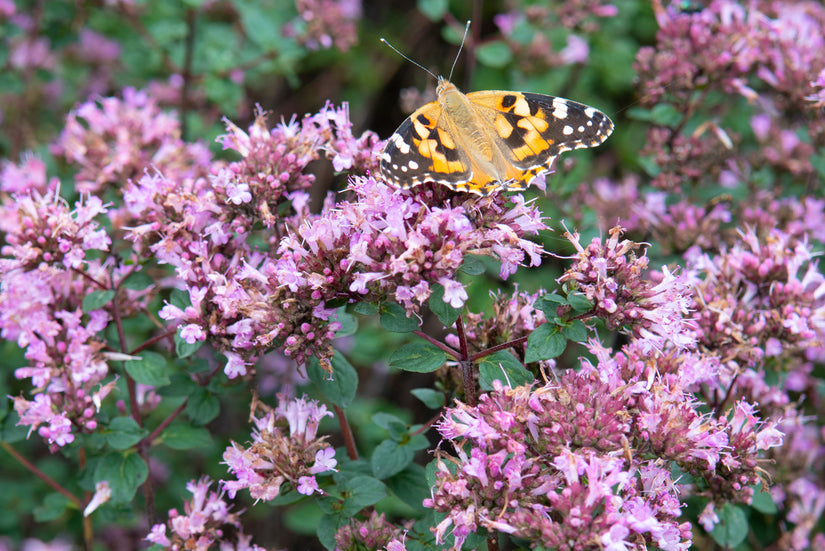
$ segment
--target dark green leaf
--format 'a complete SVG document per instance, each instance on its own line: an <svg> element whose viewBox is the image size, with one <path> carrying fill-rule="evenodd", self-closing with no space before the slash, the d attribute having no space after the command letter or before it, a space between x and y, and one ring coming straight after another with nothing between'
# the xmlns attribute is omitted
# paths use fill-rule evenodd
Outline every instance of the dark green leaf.
<svg viewBox="0 0 825 551"><path fill-rule="evenodd" d="M441 367L446 361L446 355L442 350L431 344L426 342L413 342L405 345L393 352L389 360L390 367L413 372L425 373L434 371Z"/></svg>
<svg viewBox="0 0 825 551"><path fill-rule="evenodd" d="M337 515L324 515L321 518L317 526L316 534L320 542L326 549L331 550L336 549L335 535L337 531L345 522L347 518Z"/></svg>
<svg viewBox="0 0 825 551"><path fill-rule="evenodd" d="M181 337L180 332L181 328L180 327L174 336L177 357L181 359L189 357L197 351L204 345L204 341L197 341L191 344L187 342Z"/></svg>
<svg viewBox="0 0 825 551"><path fill-rule="evenodd" d="M428 388L417 388L411 390L411 394L421 401L430 409L440 409L445 403L445 396L443 392Z"/></svg>
<svg viewBox="0 0 825 551"><path fill-rule="evenodd" d="M483 260L476 255L470 254L465 255L464 260L460 268L461 271L472 276L476 276L485 272L485 266Z"/></svg>
<svg viewBox="0 0 825 551"><path fill-rule="evenodd" d="M440 21L448 9L448 0L417 0L417 7L428 19L434 22Z"/></svg>
<svg viewBox="0 0 825 551"><path fill-rule="evenodd" d="M374 451L371 458L371 463L374 476L379 479L385 479L399 472L412 462L414 454L412 450L405 446L400 445L393 440L389 439L380 443Z"/></svg>
<svg viewBox="0 0 825 551"><path fill-rule="evenodd" d="M191 306L191 300L188 292L184 290L178 289L173 289L170 294L169 303L183 310L185 310L186 307Z"/></svg>
<svg viewBox="0 0 825 551"><path fill-rule="evenodd" d="M819 174L820 178L825 178L825 154L821 153L810 157L811 164L815 171Z"/></svg>
<svg viewBox="0 0 825 551"><path fill-rule="evenodd" d="M104 432L108 445L117 450L124 450L129 448L138 443L144 437L149 433L146 430L141 428L131 417L117 417L112 420Z"/></svg>
<svg viewBox="0 0 825 551"><path fill-rule="evenodd" d="M650 114L652 122L658 125L672 127L677 125L682 121L683 117L682 113L675 107L666 103L657 103L652 109Z"/></svg>
<svg viewBox="0 0 825 551"><path fill-rule="evenodd" d="M346 312L346 309L342 307L337 310L334 318L341 324L341 328L336 331L335 336L337 338L353 335L357 331L358 325L357 319L352 315Z"/></svg>
<svg viewBox="0 0 825 551"><path fill-rule="evenodd" d="M572 293L567 296L567 301L570 305L572 309L576 312L580 313L590 311L593 307L593 303L587 299L585 295L580 293Z"/></svg>
<svg viewBox="0 0 825 551"><path fill-rule="evenodd" d="M16 411L11 411L3 420L0 424L0 441L9 443L13 443L24 440L27 438L29 427L25 425L18 425L20 418Z"/></svg>
<svg viewBox="0 0 825 551"><path fill-rule="evenodd" d="M482 389L486 391L492 390L492 384L494 380L498 380L511 388L531 383L534 379L533 374L525 368L521 362L507 350L501 350L479 361L479 382Z"/></svg>
<svg viewBox="0 0 825 551"><path fill-rule="evenodd" d="M744 541L748 533L749 529L747 517L744 511L738 506L726 503L715 510L720 520L711 533L712 538L721 546L725 548L734 548Z"/></svg>
<svg viewBox="0 0 825 551"><path fill-rule="evenodd" d="M397 427L400 426L404 431L408 425L404 421L397 416L386 412L377 412L372 417L372 421L378 426L389 431L393 426Z"/></svg>
<svg viewBox="0 0 825 551"><path fill-rule="evenodd" d="M380 311L379 305L365 302L361 302L354 305L353 309L356 313L367 316L377 315Z"/></svg>
<svg viewBox="0 0 825 551"><path fill-rule="evenodd" d="M385 486L381 481L369 476L357 476L348 480L345 485L345 490L347 493L347 501L351 502L359 510L363 508L374 504L380 501L387 496L387 491Z"/></svg>
<svg viewBox="0 0 825 551"><path fill-rule="evenodd" d="M575 342L582 342L586 341L588 334L587 326L580 320L573 320L568 324L562 327L562 333L566 338Z"/></svg>
<svg viewBox="0 0 825 551"><path fill-rule="evenodd" d="M210 392L206 389L200 388L191 394L187 403L185 410L189 418L198 425L204 425L210 422L217 417L220 412L220 401Z"/></svg>
<svg viewBox="0 0 825 551"><path fill-rule="evenodd" d="M485 43L475 50L476 56L480 63L489 67L498 68L502 68L508 65L512 62L512 51L508 45L503 41L498 40Z"/></svg>
<svg viewBox="0 0 825 551"><path fill-rule="evenodd" d="M42 501L40 505L34 508L34 519L39 522L50 522L60 517L65 513L71 502L66 497L56 492L48 494Z"/></svg>
<svg viewBox="0 0 825 551"><path fill-rule="evenodd" d="M138 291L143 290L154 284L155 282L149 275L142 271L136 271L129 275L126 280L122 283L122 287L126 288L126 289Z"/></svg>
<svg viewBox="0 0 825 551"><path fill-rule="evenodd" d="M125 362L125 367L128 374L138 383L156 387L168 385L170 381L169 379L166 358L160 354L149 351L141 352L139 360L129 361Z"/></svg>
<svg viewBox="0 0 825 551"><path fill-rule="evenodd" d="M83 299L82 304L82 308L84 312L88 312L100 309L110 302L115 297L115 292L111 290L103 290L101 291L94 291L86 295Z"/></svg>
<svg viewBox="0 0 825 551"><path fill-rule="evenodd" d="M434 284L431 288L431 295L428 303L431 311L436 314L442 324L447 327L450 327L454 324L460 313L459 309L453 307L444 301L444 287L440 284Z"/></svg>
<svg viewBox="0 0 825 551"><path fill-rule="evenodd" d="M567 339L559 333L557 327L548 323L544 323L534 330L528 338L525 356L525 362L529 363L537 361L552 359L562 354L566 347Z"/></svg>
<svg viewBox="0 0 825 551"><path fill-rule="evenodd" d="M95 470L94 479L95 484L102 481L108 481L111 491L111 500L113 504L125 503L132 500L138 487L145 481L148 474L148 469L145 462L135 453L129 453L125 455L118 453L110 453L99 461Z"/></svg>
<svg viewBox="0 0 825 551"><path fill-rule="evenodd" d="M347 408L355 396L358 384L358 375L355 369L340 352L336 351L331 360L332 370L331 374L324 370L316 358L311 358L307 365L307 375L329 401L343 409Z"/></svg>
<svg viewBox="0 0 825 551"><path fill-rule="evenodd" d="M417 510L422 511L424 510L422 503L425 498L430 497L430 488L426 480L425 471L423 467L414 463L407 466L405 469L391 477L386 481L387 487L399 498L407 504Z"/></svg>
<svg viewBox="0 0 825 551"><path fill-rule="evenodd" d="M777 513L778 509L774 501L770 492L762 491L762 485L760 483L755 487L752 499L751 506L758 511L767 515L772 515Z"/></svg>
<svg viewBox="0 0 825 551"><path fill-rule="evenodd" d="M167 386L159 390L159 394L164 397L187 397L197 390L199 387L197 383L189 376L183 373L175 373L170 376L170 385Z"/></svg>
<svg viewBox="0 0 825 551"><path fill-rule="evenodd" d="M175 450L198 449L202 449L211 446L212 440L210 432L206 429L202 427L196 427L183 423L174 423L167 428L163 433L161 437L161 442L167 446Z"/></svg>
<svg viewBox="0 0 825 551"><path fill-rule="evenodd" d="M419 327L419 321L417 317L413 316L407 317L407 312L402 306L396 303L383 303L381 311L380 322L383 328L389 331L402 333L417 330Z"/></svg>

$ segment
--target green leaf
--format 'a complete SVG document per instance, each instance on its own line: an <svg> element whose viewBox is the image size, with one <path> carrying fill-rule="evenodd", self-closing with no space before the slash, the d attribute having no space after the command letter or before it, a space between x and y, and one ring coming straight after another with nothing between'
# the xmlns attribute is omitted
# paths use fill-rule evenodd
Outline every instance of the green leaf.
<svg viewBox="0 0 825 551"><path fill-rule="evenodd" d="M744 541L749 531L748 519L744 511L739 507L726 502L719 508L715 510L720 520L711 533L712 538L721 546L727 548L734 548Z"/></svg>
<svg viewBox="0 0 825 551"><path fill-rule="evenodd" d="M141 428L132 417L118 417L113 419L104 432L107 444L117 450L125 450L135 445L149 433L146 430Z"/></svg>
<svg viewBox="0 0 825 551"><path fill-rule="evenodd" d="M353 506L357 507L356 512L365 507L372 505L384 499L387 495L386 487L381 481L369 476L355 476L345 482L344 489L348 495L346 499Z"/></svg>
<svg viewBox="0 0 825 551"><path fill-rule="evenodd" d="M581 293L572 293L567 296L567 301L575 312L581 313L589 311L593 308L593 303L587 299L585 295Z"/></svg>
<svg viewBox="0 0 825 551"><path fill-rule="evenodd" d="M132 500L138 487L145 481L148 474L148 467L141 457L134 453L123 454L114 452L104 456L98 463L94 475L94 483L108 481L111 491L111 503L116 504L125 503Z"/></svg>
<svg viewBox="0 0 825 551"><path fill-rule="evenodd" d="M448 0L417 0L417 7L428 19L434 22L440 21L448 9Z"/></svg>
<svg viewBox="0 0 825 551"><path fill-rule="evenodd" d="M426 342L413 342L405 345L393 352L389 360L390 367L412 372L424 373L433 372L442 366L446 360L446 355L442 350L430 343Z"/></svg>
<svg viewBox="0 0 825 551"><path fill-rule="evenodd" d="M381 412L379 411L372 416L373 423L382 428L389 431L394 427L401 427L402 430L406 430L407 424L402 419L395 415L385 412Z"/></svg>
<svg viewBox="0 0 825 551"><path fill-rule="evenodd" d="M534 330L528 337L525 361L527 363L555 358L562 354L566 348L567 340L563 335L559 333L557 327L548 323L544 323Z"/></svg>
<svg viewBox="0 0 825 551"><path fill-rule="evenodd" d="M588 334L587 326L580 320L573 320L568 324L562 327L562 333L566 338L575 342L583 342L587 340Z"/></svg>
<svg viewBox="0 0 825 551"><path fill-rule="evenodd" d="M371 458L371 464L375 477L379 479L385 479L401 471L405 468L412 462L414 454L412 450L405 446L401 445L393 440L389 439L380 443L374 451Z"/></svg>
<svg viewBox="0 0 825 551"><path fill-rule="evenodd" d="M821 153L810 156L810 160L811 164L815 171L819 174L820 178L825 178L825 154Z"/></svg>
<svg viewBox="0 0 825 551"><path fill-rule="evenodd" d="M683 117L682 113L672 105L665 103L658 103L651 109L651 121L657 125L672 127L677 125L682 121Z"/></svg>
<svg viewBox="0 0 825 551"><path fill-rule="evenodd" d="M477 48L475 51L477 58L480 63L489 67L497 68L501 68L505 67L511 63L513 58L512 51L508 45L502 40L488 42Z"/></svg>
<svg viewBox="0 0 825 551"><path fill-rule="evenodd" d="M127 277L125 281L122 282L121 286L130 290L140 291L145 289L154 284L154 280L149 275L142 271L135 271Z"/></svg>
<svg viewBox="0 0 825 551"><path fill-rule="evenodd" d="M188 416L191 420L199 425L204 425L210 422L216 418L220 412L220 401L211 392L204 388L199 388L190 395L185 410Z"/></svg>
<svg viewBox="0 0 825 551"><path fill-rule="evenodd" d="M115 295L115 292L111 290L102 290L100 291L94 291L83 297L82 304L83 313L101 309L113 299Z"/></svg>
<svg viewBox="0 0 825 551"><path fill-rule="evenodd" d="M364 302L356 303L353 309L355 313L367 316L371 316L376 315L380 312L380 307L376 304Z"/></svg>
<svg viewBox="0 0 825 551"><path fill-rule="evenodd" d="M388 331L401 333L413 331L419 329L419 320L414 316L407 317L407 312L402 306L396 303L382 303L380 322L383 328Z"/></svg>
<svg viewBox="0 0 825 551"><path fill-rule="evenodd" d="M61 494L56 492L48 494L42 501L40 505L34 508L33 513L34 519L38 522L49 522L58 518L64 514L72 502Z"/></svg>
<svg viewBox="0 0 825 551"><path fill-rule="evenodd" d="M181 359L189 357L197 351L204 345L204 341L197 341L190 344L183 339L180 334L182 327L179 327L174 336L177 357Z"/></svg>
<svg viewBox="0 0 825 551"><path fill-rule="evenodd" d="M341 324L341 328L336 331L335 336L337 338L348 336L355 334L359 325L356 317L348 313L345 308L341 307L336 312L334 319Z"/></svg>
<svg viewBox="0 0 825 551"><path fill-rule="evenodd" d="M446 402L444 393L430 388L417 388L411 390L411 394L417 398L422 402L430 409L440 409Z"/></svg>
<svg viewBox="0 0 825 551"><path fill-rule="evenodd" d="M485 272L485 266L483 261L478 255L469 254L464 257L463 262L459 269L463 272L469 275L474 276L480 275Z"/></svg>
<svg viewBox="0 0 825 551"><path fill-rule="evenodd" d="M160 441L167 446L175 450L198 449L208 448L212 445L211 433L206 429L202 427L196 427L183 423L174 423L163 431Z"/></svg>
<svg viewBox="0 0 825 551"><path fill-rule="evenodd" d="M431 295L428 302L430 310L435 313L439 320L444 326L449 327L453 325L460 314L460 310L451 306L451 305L444 301L444 287L440 284L434 284L431 288Z"/></svg>
<svg viewBox="0 0 825 551"><path fill-rule="evenodd" d="M767 515L772 515L777 513L778 509L774 501L770 492L762 491L762 486L761 483L755 486L751 504L751 506L758 511Z"/></svg>
<svg viewBox="0 0 825 551"><path fill-rule="evenodd" d="M0 424L0 441L10 443L18 442L26 439L28 434L29 427L26 425L18 425L20 418L16 411L10 411Z"/></svg>
<svg viewBox="0 0 825 551"><path fill-rule="evenodd" d="M191 306L191 300L188 292L180 289L173 289L170 294L169 303L183 310L185 310L186 307Z"/></svg>
<svg viewBox="0 0 825 551"><path fill-rule="evenodd" d="M317 526L316 534L320 542L326 549L331 550L336 549L335 535L338 530L346 521L345 517L338 515L324 515L321 518Z"/></svg>
<svg viewBox="0 0 825 551"><path fill-rule="evenodd" d="M386 482L388 488L394 494L408 505L419 511L425 511L422 503L425 498L430 497L430 488L426 480L425 470L422 466L413 463L409 465L402 471L389 478Z"/></svg>
<svg viewBox="0 0 825 551"><path fill-rule="evenodd" d="M166 359L163 355L150 351L146 351L140 354L140 360L126 361L125 366L127 373L138 383L156 387L165 386L170 382L167 371L167 363Z"/></svg>
<svg viewBox="0 0 825 551"><path fill-rule="evenodd" d="M506 350L501 350L489 356L482 358L479 363L479 380L482 390L488 391L493 389L493 381L498 380L512 388L531 383L534 379L533 374L523 366L523 364L510 352Z"/></svg>
<svg viewBox="0 0 825 551"><path fill-rule="evenodd" d="M331 360L332 370L331 374L322 368L317 358L311 357L307 367L307 375L329 401L343 409L347 408L354 398L357 390L358 382L358 375L355 369L340 352L336 351Z"/></svg>

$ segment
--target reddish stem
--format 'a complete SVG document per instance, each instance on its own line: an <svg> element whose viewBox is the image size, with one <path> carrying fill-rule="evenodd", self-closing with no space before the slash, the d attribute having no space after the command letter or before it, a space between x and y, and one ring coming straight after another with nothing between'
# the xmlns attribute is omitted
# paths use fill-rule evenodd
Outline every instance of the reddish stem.
<svg viewBox="0 0 825 551"><path fill-rule="evenodd" d="M343 409L336 405L332 405L338 419L347 451L348 457L353 461L358 459L358 453L356 448L353 434L345 413Z"/></svg>

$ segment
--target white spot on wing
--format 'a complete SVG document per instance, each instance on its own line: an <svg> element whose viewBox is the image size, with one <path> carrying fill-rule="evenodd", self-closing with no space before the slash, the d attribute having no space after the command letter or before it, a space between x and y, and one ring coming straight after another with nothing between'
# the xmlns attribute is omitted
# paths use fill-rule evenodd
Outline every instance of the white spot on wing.
<svg viewBox="0 0 825 551"><path fill-rule="evenodd" d="M553 116L558 119L563 119L567 117L568 104L566 100L562 98L553 98L553 108L554 106Z"/></svg>
<svg viewBox="0 0 825 551"><path fill-rule="evenodd" d="M567 125L565 125L562 131L565 136L570 135L573 133L573 129L571 126Z"/></svg>
<svg viewBox="0 0 825 551"><path fill-rule="evenodd" d="M418 163L416 161L412 160L410 160L408 164L409 168L413 170L417 170L419 167Z"/></svg>

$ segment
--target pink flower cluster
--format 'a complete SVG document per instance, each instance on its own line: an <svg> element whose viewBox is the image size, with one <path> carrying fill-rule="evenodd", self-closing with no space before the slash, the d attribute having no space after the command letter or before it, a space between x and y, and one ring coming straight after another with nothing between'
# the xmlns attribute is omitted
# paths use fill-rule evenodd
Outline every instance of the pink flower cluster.
<svg viewBox="0 0 825 551"><path fill-rule="evenodd" d="M244 534L240 519L240 512L231 512L231 505L225 501L220 493L208 490L213 483L207 476L199 480L187 482L186 488L194 497L184 505L184 513L180 514L176 509L170 510L168 523L154 525L145 539L161 548L175 551L182 550L207 551L216 549L215 545L219 545L221 550L236 551L266 551L265 549L251 542L251 536Z"/></svg>
<svg viewBox="0 0 825 551"><path fill-rule="evenodd" d="M386 520L385 514L372 511L364 521L354 519L337 530L335 537L336 546L335 551L355 551L361 549L388 549L392 551L401 551L405 548L399 539L403 537L400 530Z"/></svg>
<svg viewBox="0 0 825 551"><path fill-rule="evenodd" d="M274 411L258 402L253 403L252 418L256 426L249 447L243 447L235 442L223 452L223 461L236 480L225 480L220 483L233 499L239 490L246 488L256 500L270 501L278 496L285 482L301 494L310 495L324 492L319 486L315 475L336 470L335 450L325 441L326 437L317 437L318 426L323 418L332 415L323 404L305 398L289 399L279 394L279 405ZM259 408L263 413L260 417L256 416Z"/></svg>
<svg viewBox="0 0 825 551"><path fill-rule="evenodd" d="M610 230L610 237L603 242L595 237L586 249L579 242L578 234L565 233L578 252L574 261L558 282L571 284L571 291L580 292L593 303L593 314L604 321L610 329L621 329L640 339L647 348L659 350L671 345L686 349L695 343L691 333L691 324L687 318L688 309L691 305L690 292L683 277L672 274L665 266L655 277L659 283L644 278L648 265L648 257L635 255L642 245L622 238L622 228L616 227Z"/></svg>
<svg viewBox="0 0 825 551"><path fill-rule="evenodd" d="M775 424L758 421L751 405L740 401L732 409L730 418L700 413L700 405L685 390L708 377L709 366L686 366L702 359L695 355L651 353L637 341L615 355L595 344L591 349L599 362L595 365L585 364L581 372L567 371L546 386L506 388L496 383L493 392L481 396L477 408L461 404L447 409L437 428L455 447L457 456L438 453L438 474L432 496L424 504L448 515L433 531L439 543L451 532L455 539L453 549L459 549L468 535L482 527L529 540L532 547L579 550L581 542L597 542L606 549L625 550L639 540L665 550L687 549L692 541L689 522L680 522L680 494L687 491L714 499L748 502L753 494L750 488L763 475L756 454L782 443ZM691 486L674 479L671 466L676 465L696 478Z"/></svg>
<svg viewBox="0 0 825 551"><path fill-rule="evenodd" d="M14 397L15 409L20 417L20 423L36 430L54 448L72 443L76 431L91 432L97 428L97 415L100 402L112 389L114 383L102 384L110 369L103 354L105 344L99 334L112 319L108 309L83 310L83 298L91 292L109 289L113 275L116 281L129 274L120 267L88 259L88 254L109 251L110 239L106 232L94 219L107 210L98 198L87 196L76 203L74 209L57 196L58 189L52 188L43 195L33 190L8 198L2 206L6 244L2 250L4 257L0 262L2 285L0 289L0 336L18 343L30 364L15 371L18 379L31 379L35 399L29 400L21 396ZM3 188L21 189L30 186L5 180L21 173L7 168L3 173Z"/></svg>
<svg viewBox="0 0 825 551"><path fill-rule="evenodd" d="M742 234L740 242L714 256L694 250L688 257L687 277L692 281L695 292L695 312L692 317L696 324L696 336L700 349L725 361L733 372L759 365L772 358L793 365L797 354L814 345L825 346L825 279L814 260L810 245L796 240L781 231L774 231L760 239L752 230Z"/></svg>
<svg viewBox="0 0 825 551"><path fill-rule="evenodd" d="M295 20L287 24L283 29L284 35L294 37L303 45L312 50L327 49L334 47L344 52L357 43L357 24L362 12L361 0L296 0L295 5L299 15Z"/></svg>
<svg viewBox="0 0 825 551"><path fill-rule="evenodd" d="M210 160L209 152L203 145L186 143L180 139L180 122L173 114L161 111L155 100L143 91L127 88L123 92L123 98L110 97L84 103L70 113L60 137L51 151L79 169L75 177L77 190L81 192L100 193L109 186L121 186L131 179L138 179L151 167L170 176L187 177L200 175L202 169Z"/></svg>

